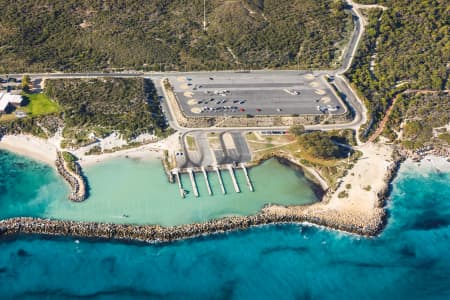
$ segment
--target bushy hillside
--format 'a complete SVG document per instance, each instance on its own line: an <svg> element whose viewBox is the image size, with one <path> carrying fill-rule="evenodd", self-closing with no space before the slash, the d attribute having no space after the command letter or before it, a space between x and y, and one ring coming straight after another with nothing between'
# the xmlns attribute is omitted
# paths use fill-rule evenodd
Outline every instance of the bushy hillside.
<svg viewBox="0 0 450 300"><path fill-rule="evenodd" d="M152 132L158 135L164 135L167 127L159 102L156 95L153 83L146 79L100 78L98 79L69 79L47 80L44 92L61 106L63 113L64 125L63 136L66 140L66 145L78 145L89 142L89 135L93 132L98 136L106 136L116 130L126 139L131 139L142 133Z"/></svg>
<svg viewBox="0 0 450 300"><path fill-rule="evenodd" d="M153 70L175 70L296 67L298 58L301 67L334 67L339 55L339 51L353 28L350 15L343 7L341 0L207 0L207 31L203 32L203 0L154 0L150 1L132 0L36 0L13 1L0 0L0 72L60 70L94 70L120 67Z"/></svg>
<svg viewBox="0 0 450 300"><path fill-rule="evenodd" d="M361 44L352 68L348 75L353 84L366 99L366 104L373 120L372 126L368 129L367 133L373 132L377 124L383 117L392 100L399 93L409 88L420 90L432 90L437 91L449 88L450 33L449 3L445 0L399 0L385 1L363 0L360 2L381 4L389 8L383 12L379 10L365 11L369 21L364 39Z"/></svg>

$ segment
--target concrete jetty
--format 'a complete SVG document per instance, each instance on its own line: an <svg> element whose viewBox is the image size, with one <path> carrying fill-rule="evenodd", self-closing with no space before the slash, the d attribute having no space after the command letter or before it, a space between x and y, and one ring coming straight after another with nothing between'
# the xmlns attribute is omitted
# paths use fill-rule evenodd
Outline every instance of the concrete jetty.
<svg viewBox="0 0 450 300"><path fill-rule="evenodd" d="M240 193L240 190L236 179L232 165L230 164L231 165L227 165L227 167L228 169L233 183L236 193Z"/></svg>
<svg viewBox="0 0 450 300"><path fill-rule="evenodd" d="M199 197L199 195L195 179L194 174L192 169L188 169L189 176L191 181L192 186L195 197Z"/></svg>
<svg viewBox="0 0 450 300"><path fill-rule="evenodd" d="M218 167L216 165L214 168L217 174L221 188L221 189L224 195L225 193L226 195L226 192L222 179L220 171Z"/></svg>
<svg viewBox="0 0 450 300"><path fill-rule="evenodd" d="M244 164L242 162L241 167L243 170L246 178L247 184L251 192L255 191L254 190L249 176L246 168Z"/></svg>
<svg viewBox="0 0 450 300"><path fill-rule="evenodd" d="M201 168L204 176L205 181L208 191L208 192L210 196L212 195L212 191L210 186L207 173L206 169L202 166Z"/></svg>
<svg viewBox="0 0 450 300"><path fill-rule="evenodd" d="M172 172L176 177L177 182L179 187L179 191L182 198L185 198L185 192L182 186L182 184L178 169L173 170Z"/></svg>

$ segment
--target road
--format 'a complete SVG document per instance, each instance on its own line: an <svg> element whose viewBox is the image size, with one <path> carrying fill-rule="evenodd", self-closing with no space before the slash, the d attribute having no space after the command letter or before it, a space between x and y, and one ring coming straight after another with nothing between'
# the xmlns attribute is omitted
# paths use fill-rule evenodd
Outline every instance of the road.
<svg viewBox="0 0 450 300"><path fill-rule="evenodd" d="M319 76L329 75L335 78L334 82L337 88L345 95L347 104L350 106L354 113L354 118L351 122L339 124L316 125L306 126L306 129L322 130L345 129L349 128L357 130L363 124L367 121L367 111L362 101L350 86L344 74L351 66L352 62L365 29L365 25L364 18L358 9L372 8L372 5L363 5L357 4L350 0L346 0L351 7L351 11L355 24L355 28L350 39L348 46L344 53L341 67L336 70L293 71L266 70L248 71L252 73L269 73L273 76L282 75L289 73L304 74L313 72ZM164 90L161 88L160 83L163 78L170 76L178 76L203 75L207 76L215 74L227 73L230 75L234 74L238 71L209 71L187 72L145 72L129 71L131 72L111 73L94 72L78 73L39 73L27 74L33 79L52 78L59 79L111 77L118 78L125 78L142 77L152 79L155 83L158 92L164 94ZM245 132L259 130L285 130L289 127L244 127L222 128L211 127L205 128L197 128L193 129L180 126L174 116L172 110L164 100L163 108L167 117L169 125L183 134L193 131L201 131L205 132L212 131L218 132L233 131ZM26 74L19 73L0 75L3 77L7 76L16 78L20 78ZM386 9L384 6L379 8Z"/></svg>

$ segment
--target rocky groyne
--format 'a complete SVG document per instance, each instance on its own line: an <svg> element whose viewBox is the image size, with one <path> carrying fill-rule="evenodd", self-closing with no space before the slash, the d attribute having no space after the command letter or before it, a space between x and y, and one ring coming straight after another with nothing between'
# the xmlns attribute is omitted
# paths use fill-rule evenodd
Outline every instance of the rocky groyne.
<svg viewBox="0 0 450 300"><path fill-rule="evenodd" d="M58 152L56 162L55 160L55 165L58 172L69 184L71 187L72 191L68 197L69 200L76 202L80 202L84 201L87 197L87 188L85 179L82 174L81 168L77 162L73 162L74 170L70 169L65 161L61 152Z"/></svg>

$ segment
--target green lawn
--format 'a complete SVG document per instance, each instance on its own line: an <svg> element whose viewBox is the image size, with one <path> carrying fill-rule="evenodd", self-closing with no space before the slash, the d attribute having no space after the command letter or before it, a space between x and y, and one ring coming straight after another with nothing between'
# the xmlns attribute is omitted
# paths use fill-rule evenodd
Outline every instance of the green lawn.
<svg viewBox="0 0 450 300"><path fill-rule="evenodd" d="M19 109L24 111L32 116L47 114L58 112L60 109L57 103L52 100L46 95L42 93L34 94L23 93L23 96L29 98L29 103L25 106Z"/></svg>

